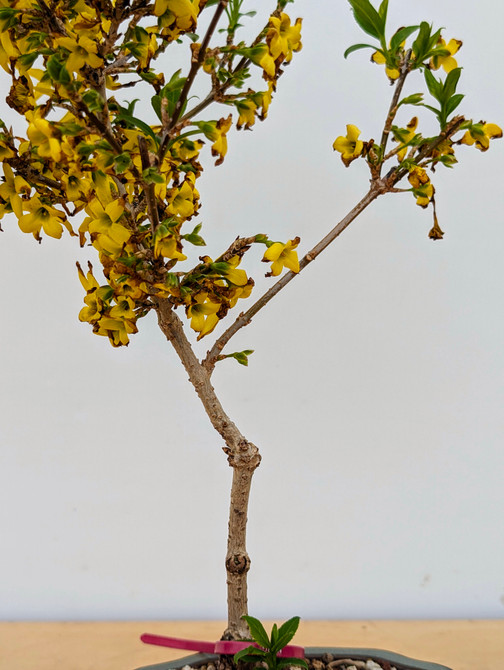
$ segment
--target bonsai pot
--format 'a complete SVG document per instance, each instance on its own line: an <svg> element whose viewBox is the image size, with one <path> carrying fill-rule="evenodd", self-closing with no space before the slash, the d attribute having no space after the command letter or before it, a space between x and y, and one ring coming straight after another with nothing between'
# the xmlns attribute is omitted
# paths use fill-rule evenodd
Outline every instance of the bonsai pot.
<svg viewBox="0 0 504 670"><path fill-rule="evenodd" d="M305 657L311 670L346 670L352 666L358 670L414 670L451 670L446 666L429 662L417 660L398 654L383 650L360 648L328 647L305 647ZM187 666L203 670L204 666L212 666L207 670L220 670L225 667L226 669L232 667L232 657L227 657L221 667L221 656L214 654L195 654L177 660L146 666L136 670L180 670ZM344 660L348 659L348 665L340 662ZM374 665L369 663L365 661L373 661ZM351 662L356 661L357 665Z"/></svg>

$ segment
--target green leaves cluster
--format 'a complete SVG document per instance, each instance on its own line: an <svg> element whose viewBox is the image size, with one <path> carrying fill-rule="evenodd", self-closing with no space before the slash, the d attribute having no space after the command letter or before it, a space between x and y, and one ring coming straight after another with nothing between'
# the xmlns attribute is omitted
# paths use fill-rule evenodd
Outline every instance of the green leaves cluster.
<svg viewBox="0 0 504 670"><path fill-rule="evenodd" d="M357 24L361 27L363 31L382 42L385 38L385 27L388 9L388 0L382 0L378 10L377 11L368 0L349 0Z"/></svg>
<svg viewBox="0 0 504 670"><path fill-rule="evenodd" d="M308 668L306 660L298 658L278 658L277 655L291 640L294 636L298 628L300 619L299 617L293 617L287 621L278 628L274 623L270 637L261 622L256 618L249 616L243 616L249 627L252 639L259 647L255 646L251 646L238 652L234 657L235 664L240 661L250 663L257 663L265 662L269 670L279 670L284 667L289 666L296 666Z"/></svg>
<svg viewBox="0 0 504 670"><path fill-rule="evenodd" d="M442 129L446 127L449 117L459 105L464 97L464 94L456 93L456 89L461 73L461 68L454 68L447 76L444 82L436 78L429 69L425 69L424 73L425 79L428 89L431 94L439 104L439 109L426 104L422 105L434 112L438 119Z"/></svg>

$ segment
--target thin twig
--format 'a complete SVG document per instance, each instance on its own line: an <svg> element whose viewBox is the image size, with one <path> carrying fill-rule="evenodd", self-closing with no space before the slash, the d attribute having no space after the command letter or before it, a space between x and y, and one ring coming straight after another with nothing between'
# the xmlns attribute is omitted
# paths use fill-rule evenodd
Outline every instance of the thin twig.
<svg viewBox="0 0 504 670"><path fill-rule="evenodd" d="M164 130L163 137L158 153L160 161L163 159L170 137L170 131L174 128L178 121L192 85L205 56L206 49L215 30L219 20L228 3L228 0L220 0L214 15L209 25L206 33L203 39L196 58L192 60L192 65L174 109L173 115L167 128Z"/></svg>
<svg viewBox="0 0 504 670"><path fill-rule="evenodd" d="M289 271L262 295L247 311L240 314L234 322L216 341L205 357L201 364L211 373L217 360L228 341L243 327L249 324L258 311L263 307L282 289L299 274ZM353 209L310 251L299 261L300 272L340 235L355 218L373 201L381 194L387 192L388 186L381 180L376 180L372 185L369 191Z"/></svg>
<svg viewBox="0 0 504 670"><path fill-rule="evenodd" d="M159 225L159 217L155 194L155 187L153 183L149 183L144 185L144 190L146 197L152 233L153 231L153 234ZM145 137L139 134L138 137L138 143L142 166L142 170L145 170L152 166Z"/></svg>
<svg viewBox="0 0 504 670"><path fill-rule="evenodd" d="M381 151L381 155L384 156L388 139L393 121L397 113L399 98L401 93L407 76L410 71L409 67L412 50L411 49L406 52L404 61L402 65L400 75L397 82L391 102L384 127L380 143ZM384 160L383 160L380 166L379 174L381 174L381 170Z"/></svg>

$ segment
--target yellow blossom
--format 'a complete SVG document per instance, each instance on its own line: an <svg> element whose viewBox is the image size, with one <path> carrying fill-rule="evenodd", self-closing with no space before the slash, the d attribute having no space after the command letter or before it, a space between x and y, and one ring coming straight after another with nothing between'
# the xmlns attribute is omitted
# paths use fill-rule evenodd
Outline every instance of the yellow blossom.
<svg viewBox="0 0 504 670"><path fill-rule="evenodd" d="M347 168L350 164L350 163L361 155L364 146L362 141L358 140L361 131L353 124L347 124L347 133L346 137L340 136L333 142L333 149L341 153L341 158Z"/></svg>
<svg viewBox="0 0 504 670"><path fill-rule="evenodd" d="M99 68L103 63L102 58L98 55L96 42L84 35L61 37L54 41L58 46L62 47L69 52L65 62L66 69L70 72L77 72L86 64L94 68Z"/></svg>
<svg viewBox="0 0 504 670"><path fill-rule="evenodd" d="M11 71L10 63L11 59L16 59L20 55L16 44L12 42L8 30L3 30L5 31L0 32L0 64L6 72L10 73Z"/></svg>
<svg viewBox="0 0 504 670"><path fill-rule="evenodd" d="M89 267L88 273L85 275L79 263L77 261L76 265L77 265L79 279L84 289L88 294L94 291L99 288L99 284L94 276L92 271L92 267L91 263L88 263Z"/></svg>
<svg viewBox="0 0 504 670"><path fill-rule="evenodd" d="M24 214L18 218L18 223L21 230L26 233L32 233L36 239L40 239L40 232L42 228L45 234L54 238L61 238L63 229L62 225L65 219L65 215L51 206L42 203L37 195L28 201L23 202L24 209L28 210L29 213Z"/></svg>
<svg viewBox="0 0 504 670"><path fill-rule="evenodd" d="M416 166L410 169L410 173L408 176L408 180L413 188L416 199L416 204L424 208L428 206L434 194L434 188L425 170L422 167Z"/></svg>
<svg viewBox="0 0 504 670"><path fill-rule="evenodd" d="M117 347L130 344L128 335L139 332L133 320L114 318L104 316L95 324L94 331L97 335L108 336L112 346Z"/></svg>
<svg viewBox="0 0 504 670"><path fill-rule="evenodd" d="M446 50L448 53L444 55L436 55L431 58L430 63L431 69L437 70L440 66L448 73L452 70L457 67L457 61L453 56L461 47L463 43L460 40L452 39L446 45L445 40L441 38L438 43L437 47Z"/></svg>
<svg viewBox="0 0 504 670"><path fill-rule="evenodd" d="M386 66L385 69L388 78L392 81L396 80L400 75L400 70L396 67L392 67L387 64L387 59L381 51L377 51L372 54L371 59L374 63Z"/></svg>
<svg viewBox="0 0 504 670"><path fill-rule="evenodd" d="M472 125L466 132L460 142L467 145L474 145L481 151L487 151L489 147L490 139L502 138L503 134L502 130L497 124L480 122L480 123Z"/></svg>
<svg viewBox="0 0 504 670"><path fill-rule="evenodd" d="M260 44L253 47L249 51L249 57L252 62L262 67L267 76L272 79L275 77L276 71L275 59L272 56L266 44Z"/></svg>
<svg viewBox="0 0 504 670"><path fill-rule="evenodd" d="M271 272L266 276L278 276L282 271L284 266L290 270L296 273L300 271L297 253L295 250L300 242L300 238L296 237L285 244L278 242L273 243L265 252L262 260L265 262L271 262Z"/></svg>
<svg viewBox="0 0 504 670"><path fill-rule="evenodd" d="M406 156L409 147L406 145L411 141L415 135L418 124L418 117L413 117L407 125L405 129L400 129L397 133L397 137L394 138L395 141L399 142L403 145L397 154L398 161L402 162Z"/></svg>
<svg viewBox="0 0 504 670"><path fill-rule="evenodd" d="M286 13L282 13L280 17L270 16L269 29L266 38L272 58L276 60L281 56L287 62L291 61L293 53L302 49L301 38L301 32L302 20L298 18L295 24L291 25L290 17Z"/></svg>
<svg viewBox="0 0 504 670"><path fill-rule="evenodd" d="M42 118L40 108L32 112L30 111L26 113L26 117L29 121L27 133L33 148L36 148L38 155L45 158L50 158L57 163L61 158L61 146L59 141L54 135L54 131L53 127L46 119Z"/></svg>
<svg viewBox="0 0 504 670"><path fill-rule="evenodd" d="M199 198L199 194L194 185L195 178L193 173L189 173L181 186L173 189L172 188L169 205L167 209L170 214L180 216L185 219L190 218L195 212L197 208L197 199Z"/></svg>
<svg viewBox="0 0 504 670"><path fill-rule="evenodd" d="M182 31L192 30L196 27L198 12L198 2L193 2L190 0L155 0L154 12L156 16L161 16L168 12L173 18L177 28Z"/></svg>
<svg viewBox="0 0 504 670"><path fill-rule="evenodd" d="M220 319L216 315L221 306L220 303L213 302L209 300L207 293L201 292L195 296L193 303L186 308L187 316L191 319L190 326L193 330L199 333L198 340L213 330Z"/></svg>
<svg viewBox="0 0 504 670"><path fill-rule="evenodd" d="M212 156L218 156L215 165L220 165L223 161L228 148L226 135L232 124L232 115L230 114L226 119L222 118L216 122L210 122L213 126L213 130L206 134L207 137L213 141L211 149Z"/></svg>
<svg viewBox="0 0 504 670"><path fill-rule="evenodd" d="M23 205L22 200L19 194L22 193L29 194L31 190L31 187L25 179L19 175L14 175L11 167L8 163L3 163L4 179L4 183L0 185L0 197L7 203L19 219L23 212Z"/></svg>
<svg viewBox="0 0 504 670"><path fill-rule="evenodd" d="M164 226L160 225L156 231L154 246L154 256L157 258L161 256L179 261L187 260L187 256L182 253L180 241Z"/></svg>
<svg viewBox="0 0 504 670"><path fill-rule="evenodd" d="M241 259L238 255L233 256L233 257L226 261L226 265L230 268L221 271L220 274L227 280L232 284L236 286L245 286L249 280L245 271L236 269L240 263Z"/></svg>
<svg viewBox="0 0 504 670"><path fill-rule="evenodd" d="M255 122L255 112L258 106L251 98L236 101L235 105L239 113L239 118L237 124L237 128L240 129L245 124L245 129L249 129Z"/></svg>
<svg viewBox="0 0 504 670"><path fill-rule="evenodd" d="M127 319L135 319L136 317L134 310L135 306L135 302L129 297L125 296L120 298L116 299L117 304L111 308L109 313L112 318Z"/></svg>

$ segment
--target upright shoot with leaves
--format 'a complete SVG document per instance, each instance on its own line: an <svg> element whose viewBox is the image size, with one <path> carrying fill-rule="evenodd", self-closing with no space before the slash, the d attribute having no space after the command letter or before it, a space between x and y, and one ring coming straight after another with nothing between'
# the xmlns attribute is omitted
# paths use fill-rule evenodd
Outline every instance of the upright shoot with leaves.
<svg viewBox="0 0 504 670"><path fill-rule="evenodd" d="M373 183L378 184L384 165L394 157L399 163L388 170L386 179L380 187L387 191L399 191L395 186L406 175L417 204L424 208L432 204L434 223L429 235L433 239L441 239L443 235L437 220L435 205L435 189L426 170L434 172L438 163L451 168L457 162L455 147L462 144L475 144L482 152L488 149L490 139L502 137L502 129L495 124L482 121L475 123L461 115L453 116L465 96L457 91L461 71L454 57L463 44L460 40L452 39L446 44L440 29L436 30L426 22L400 28L387 40L386 28L388 0L383 0L377 9L367 0L348 0L356 21L363 31L378 41L374 44L361 43L350 46L345 52L345 57L360 49L373 49L372 62L384 65L386 74L394 88L392 100L384 125L380 143L359 140L360 130L353 124L347 125L347 135L338 137L333 145L347 167L358 158L365 160L370 170ZM423 107L434 114L439 124L439 133L434 136L424 136L418 129L419 119L415 116L405 125L396 125L395 120L400 108L405 105ZM435 101L431 104L424 103L424 93L420 92L401 98L403 87L407 78L415 69L423 72L427 91ZM432 72L442 67L447 75L438 79ZM387 152L387 145L390 135L396 144L395 148Z"/></svg>
<svg viewBox="0 0 504 670"><path fill-rule="evenodd" d="M287 621L278 628L277 624L273 624L270 637L261 622L256 618L249 616L241 617L247 622L251 635L251 639L255 644L244 649L234 655L234 662L253 663L254 665L265 664L269 670L279 670L285 667L295 666L307 669L308 665L304 659L295 657L279 656L280 652L285 648L292 639L298 629L300 618L295 616Z"/></svg>

